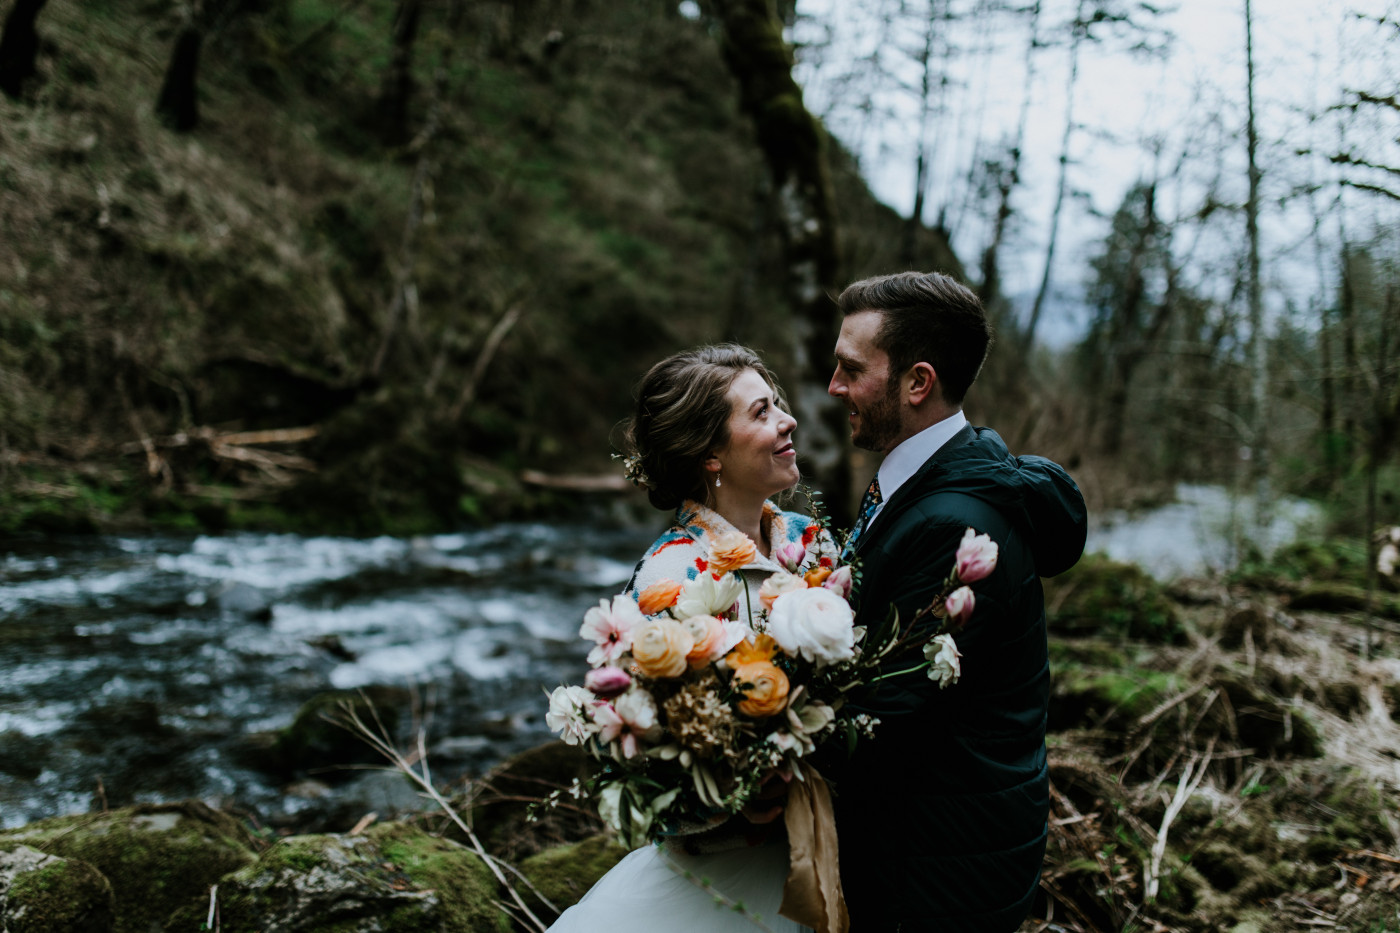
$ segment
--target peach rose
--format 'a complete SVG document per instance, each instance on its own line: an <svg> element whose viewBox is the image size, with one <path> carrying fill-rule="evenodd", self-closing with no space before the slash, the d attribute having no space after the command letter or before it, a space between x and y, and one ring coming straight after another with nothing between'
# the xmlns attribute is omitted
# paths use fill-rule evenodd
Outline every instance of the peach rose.
<svg viewBox="0 0 1400 933"><path fill-rule="evenodd" d="M662 579L641 591L638 598L638 605L641 612L648 616L659 614L675 604L681 591L681 584L671 579Z"/></svg>
<svg viewBox="0 0 1400 933"><path fill-rule="evenodd" d="M648 620L633 630L631 651L635 670L646 676L654 678L678 678L687 668L686 658L694 646L694 638L684 626L672 619L662 617Z"/></svg>
<svg viewBox="0 0 1400 933"><path fill-rule="evenodd" d="M745 698L738 703L738 710L745 715L756 718L763 718L775 715L784 709L789 692L790 685L786 674L769 661L760 660L741 665L734 670L732 683L743 692Z"/></svg>
<svg viewBox="0 0 1400 933"><path fill-rule="evenodd" d="M833 572L830 568L824 567L816 567L806 573L804 579L809 587L820 587Z"/></svg>
<svg viewBox="0 0 1400 933"><path fill-rule="evenodd" d="M736 530L717 535L711 540L708 559L708 570L715 575L719 575L743 568L756 559L757 549L753 541L745 534Z"/></svg>
<svg viewBox="0 0 1400 933"><path fill-rule="evenodd" d="M758 593L760 602L765 609L771 610L774 600L785 593L807 588L807 584L804 578L786 571L778 571L767 578L761 585Z"/></svg>
<svg viewBox="0 0 1400 933"><path fill-rule="evenodd" d="M693 638L694 645L685 658L691 669L698 669L715 660L720 656L725 646L726 636L726 626L718 619L707 614L685 618L681 623Z"/></svg>

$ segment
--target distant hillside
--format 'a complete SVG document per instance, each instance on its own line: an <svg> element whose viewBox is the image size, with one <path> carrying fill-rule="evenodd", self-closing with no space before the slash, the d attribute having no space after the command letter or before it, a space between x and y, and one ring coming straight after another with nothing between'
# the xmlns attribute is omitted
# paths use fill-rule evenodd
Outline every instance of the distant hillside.
<svg viewBox="0 0 1400 933"><path fill-rule="evenodd" d="M424 3L410 57L395 57L391 0L270 0L226 4L201 48L197 128L178 134L155 116L155 103L180 24L175 3L95 0L47 5L39 16L40 70L20 101L0 97L0 474L0 529L275 526L350 532L411 531L558 509L568 497L520 484L521 470L582 474L609 470L609 431L628 411L631 386L647 365L674 348L727 337L756 345L783 371L787 342L761 159L709 26L658 2ZM843 153L832 151L847 275L893 269L901 219L874 202ZM957 268L941 236L925 233L926 267ZM393 108L394 63L408 61L407 106Z"/></svg>

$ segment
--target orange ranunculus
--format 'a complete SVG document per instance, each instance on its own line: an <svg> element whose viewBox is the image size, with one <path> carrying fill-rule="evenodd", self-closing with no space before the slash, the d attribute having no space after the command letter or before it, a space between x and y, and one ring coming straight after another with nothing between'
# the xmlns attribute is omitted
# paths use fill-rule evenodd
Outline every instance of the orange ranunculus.
<svg viewBox="0 0 1400 933"><path fill-rule="evenodd" d="M769 661L761 660L741 665L734 670L732 682L745 696L738 704L738 710L745 715L756 718L764 718L781 712L785 707L790 687L789 681L785 673Z"/></svg>
<svg viewBox="0 0 1400 933"><path fill-rule="evenodd" d="M663 617L648 620L633 630L632 654L635 670L648 677L657 678L672 678L681 676L687 668L686 658L694 646L693 636L680 622Z"/></svg>
<svg viewBox="0 0 1400 933"><path fill-rule="evenodd" d="M657 614L674 605L682 589L681 584L669 579L662 579L641 591L638 598L638 605L641 612L648 616Z"/></svg>
<svg viewBox="0 0 1400 933"><path fill-rule="evenodd" d="M779 649L778 645L774 638L766 633L758 635L754 640L746 639L726 655L725 660L731 667L736 669L743 665L760 661L770 662Z"/></svg>
<svg viewBox="0 0 1400 933"><path fill-rule="evenodd" d="M826 578L830 576L833 572L830 568L818 566L812 569L807 572L804 577L809 587L817 587L822 585Z"/></svg>
<svg viewBox="0 0 1400 933"><path fill-rule="evenodd" d="M708 558L708 570L716 576L743 568L756 559L757 555L756 544L745 534L736 530L717 535L711 540Z"/></svg>
<svg viewBox="0 0 1400 933"><path fill-rule="evenodd" d="M686 661L692 669L698 669L715 660L717 653L724 649L725 625L714 616L700 615L684 619L681 623L690 633L694 641L693 647L686 657Z"/></svg>

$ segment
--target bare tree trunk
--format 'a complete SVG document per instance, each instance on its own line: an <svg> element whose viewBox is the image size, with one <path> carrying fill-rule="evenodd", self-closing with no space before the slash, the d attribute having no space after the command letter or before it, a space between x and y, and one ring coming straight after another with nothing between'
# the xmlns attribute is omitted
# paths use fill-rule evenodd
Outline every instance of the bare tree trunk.
<svg viewBox="0 0 1400 933"><path fill-rule="evenodd" d="M1039 21L1041 10L1041 0L1035 0L1030 10L1030 40L1027 52L1026 72L1021 104L1012 144L1009 151L1010 164L998 174L998 204L991 237L982 257L982 281L980 293L984 306L991 310L1000 299L999 252L1005 237L1006 228L1012 212L1011 198L1020 181L1020 167L1031 98L1034 86L1036 53L1039 48Z"/></svg>
<svg viewBox="0 0 1400 933"><path fill-rule="evenodd" d="M921 70L920 96L920 113L916 139L917 148L914 199L913 208L905 223L901 248L901 261L905 269L917 268L917 254L918 232L922 224L928 179L928 132L932 109L930 98L932 87L932 65L935 18L931 7L928 21L925 25L923 46L915 59Z"/></svg>
<svg viewBox="0 0 1400 933"><path fill-rule="evenodd" d="M826 396L832 350L839 327L835 307L828 294L837 284L837 242L832 210L833 198L822 131L802 101L802 90L791 77L792 60L771 0L715 0L714 9L723 30L723 55L739 86L742 106L752 120L773 181L774 209L785 254L785 290L793 318L793 359L797 370L791 396L806 439L803 444L816 486L826 492L830 515L838 525L848 524L852 512L850 462L843 411Z"/></svg>
<svg viewBox="0 0 1400 933"><path fill-rule="evenodd" d="M1251 375L1251 460L1250 473L1254 488L1256 530L1262 535L1270 520L1268 400L1267 395L1267 344L1263 314L1260 269L1258 217L1260 174L1256 159L1257 141L1254 95L1254 67L1251 0L1244 0L1247 78L1247 136L1249 193L1246 205L1246 231L1248 243L1248 303L1251 334L1249 348Z"/></svg>
<svg viewBox="0 0 1400 933"><path fill-rule="evenodd" d="M200 21L199 0L184 9L184 21L178 34L156 103L156 113L165 123L178 132L188 132L197 127L199 121L197 76L198 66L204 35Z"/></svg>
<svg viewBox="0 0 1400 933"><path fill-rule="evenodd" d="M35 74L38 45L38 38L35 26L36 18L47 0L17 0L5 22L3 34L0 34L0 91L17 100L21 95L24 83Z"/></svg>
<svg viewBox="0 0 1400 933"><path fill-rule="evenodd" d="M1074 128L1074 108L1078 71L1080 46L1087 33L1087 26L1084 22L1085 0L1078 0L1070 48L1070 69L1066 92L1067 98L1065 125L1062 138L1055 203L1053 209L1042 277L1031 311L1021 338L1023 348L1030 348L1050 289L1053 264L1062 214L1067 191L1067 177L1070 147Z"/></svg>
<svg viewBox="0 0 1400 933"><path fill-rule="evenodd" d="M376 106L379 129L384 141L390 145L402 145L410 139L410 126L408 116L409 104L415 89L415 83L412 74L412 57L422 10L422 0L400 0L396 9L392 34L392 51Z"/></svg>

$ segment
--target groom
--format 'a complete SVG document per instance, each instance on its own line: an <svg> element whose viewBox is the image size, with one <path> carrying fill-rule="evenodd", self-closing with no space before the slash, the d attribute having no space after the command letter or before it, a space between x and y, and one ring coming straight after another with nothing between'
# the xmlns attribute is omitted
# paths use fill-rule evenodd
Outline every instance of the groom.
<svg viewBox="0 0 1400 933"><path fill-rule="evenodd" d="M838 300L844 316L829 393L847 405L854 445L886 455L861 504L853 545L863 573L855 598L859 625L883 626L892 606L907 621L937 595L967 527L989 535L999 546L999 562L991 575L973 586L977 608L956 641L962 656L961 681L942 690L922 672L886 679L857 705L881 719L873 740L863 744L833 778L842 878L854 933L961 933L1013 932L1032 909L1046 844L1049 803L1045 732L1049 687L1046 623L1040 577L1058 574L1077 562L1086 540L1086 509L1078 488L1060 467L1040 457L1013 457L995 431L969 425L960 407L986 356L992 332L978 297L946 275L909 272L867 279L848 286Z"/></svg>

